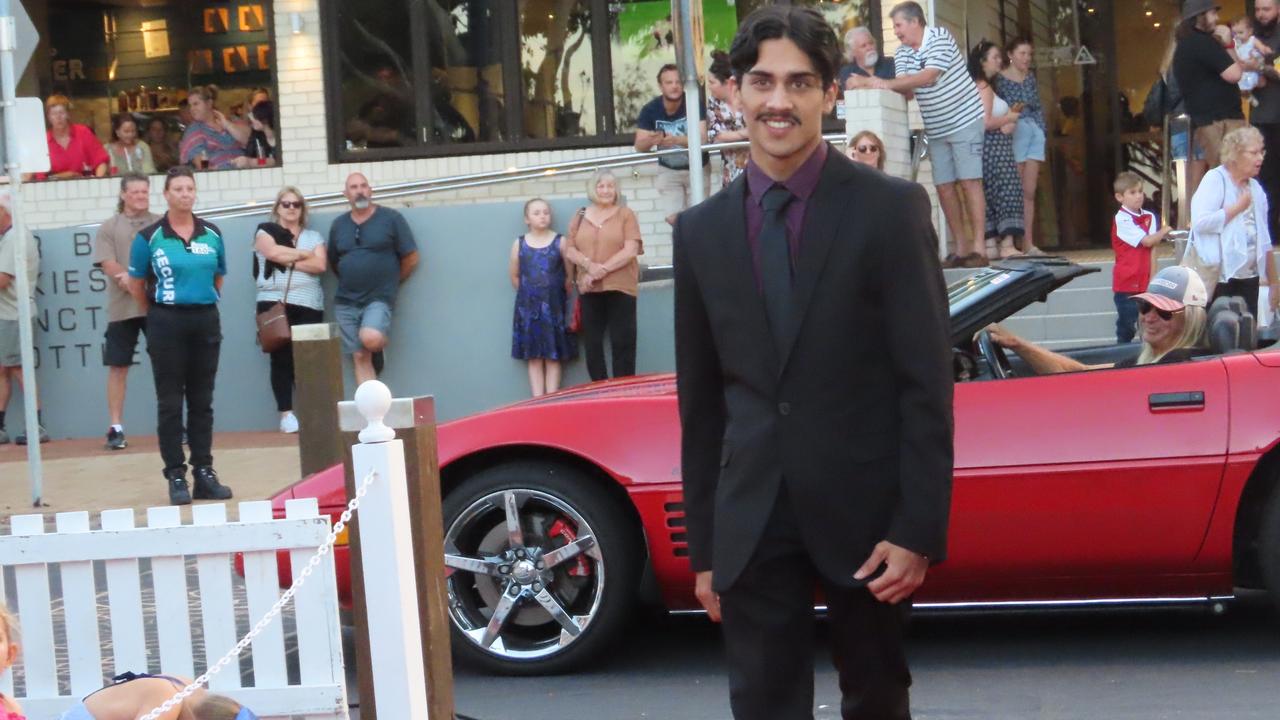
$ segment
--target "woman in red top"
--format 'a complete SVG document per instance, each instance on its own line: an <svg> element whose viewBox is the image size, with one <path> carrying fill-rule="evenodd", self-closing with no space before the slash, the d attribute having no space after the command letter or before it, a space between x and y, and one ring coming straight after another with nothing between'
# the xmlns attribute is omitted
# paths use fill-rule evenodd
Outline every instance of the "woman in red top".
<svg viewBox="0 0 1280 720"><path fill-rule="evenodd" d="M62 178L72 178L90 176L102 177L107 174L109 159L108 154L91 129L84 125L70 123L69 101L66 96L54 94L48 97L45 104L49 129L47 135L50 158L50 173L36 175L40 180L47 177Z"/></svg>

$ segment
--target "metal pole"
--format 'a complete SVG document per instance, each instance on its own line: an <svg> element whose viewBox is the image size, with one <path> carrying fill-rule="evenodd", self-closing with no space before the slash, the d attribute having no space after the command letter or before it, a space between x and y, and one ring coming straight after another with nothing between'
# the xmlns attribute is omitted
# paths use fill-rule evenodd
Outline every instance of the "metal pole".
<svg viewBox="0 0 1280 720"><path fill-rule="evenodd" d="M700 5L701 0L672 0L673 8L680 21L680 35L683 41L679 49L685 77L686 114L690 176L690 196L691 204L697 204L703 201L705 194L700 125L700 119L703 115L701 93L698 83L697 64L697 49L702 44L694 37L695 30L701 32L701 27L695 28L693 21L692 3L697 1Z"/></svg>
<svg viewBox="0 0 1280 720"><path fill-rule="evenodd" d="M3 86L3 108L9 130L5 137L7 166L10 184L12 226L10 233L15 244L15 282L18 298L19 330L24 392L24 415L26 428L28 465L33 508L42 506L42 475L40 445L40 433L37 412L38 393L35 369L30 284L34 279L29 277L27 271L27 235L22 210L22 182L16 128L16 78L14 56L16 45L16 26L11 10L11 0L0 0L0 82Z"/></svg>

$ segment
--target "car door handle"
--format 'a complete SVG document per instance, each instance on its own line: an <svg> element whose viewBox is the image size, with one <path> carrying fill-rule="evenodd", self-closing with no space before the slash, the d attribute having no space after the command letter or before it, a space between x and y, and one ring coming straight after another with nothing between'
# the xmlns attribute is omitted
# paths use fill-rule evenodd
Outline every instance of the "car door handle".
<svg viewBox="0 0 1280 720"><path fill-rule="evenodd" d="M1204 391L1183 391L1182 392L1154 393L1149 395L1149 409L1153 411L1179 409L1203 409L1205 402Z"/></svg>

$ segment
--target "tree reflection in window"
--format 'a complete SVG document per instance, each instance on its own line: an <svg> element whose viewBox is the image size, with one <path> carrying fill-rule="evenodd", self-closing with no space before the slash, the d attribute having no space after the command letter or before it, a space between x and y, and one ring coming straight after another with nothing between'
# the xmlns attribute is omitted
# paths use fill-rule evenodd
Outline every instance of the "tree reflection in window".
<svg viewBox="0 0 1280 720"><path fill-rule="evenodd" d="M520 0L521 77L524 87L524 134L531 138L549 138L581 136L600 132L595 104L591 34L591 14L588 0Z"/></svg>

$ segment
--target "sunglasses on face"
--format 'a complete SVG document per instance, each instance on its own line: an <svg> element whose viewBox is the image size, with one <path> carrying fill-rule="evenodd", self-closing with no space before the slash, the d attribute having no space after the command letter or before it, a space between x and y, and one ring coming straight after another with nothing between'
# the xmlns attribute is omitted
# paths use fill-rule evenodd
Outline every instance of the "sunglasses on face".
<svg viewBox="0 0 1280 720"><path fill-rule="evenodd" d="M875 146L867 145L860 145L855 148L857 152L870 154L871 153L879 153L879 148Z"/></svg>
<svg viewBox="0 0 1280 720"><path fill-rule="evenodd" d="M1183 312L1182 310L1174 311L1169 311L1160 309L1149 303L1144 301L1140 301L1136 304L1140 315L1145 315L1154 310L1160 319L1166 321L1171 320L1174 314Z"/></svg>
<svg viewBox="0 0 1280 720"><path fill-rule="evenodd" d="M281 200L279 204L281 208L290 209L301 209L303 205L302 201L285 201Z"/></svg>

